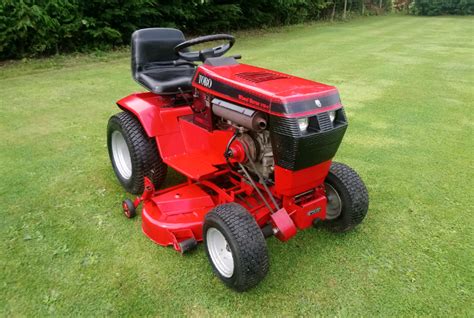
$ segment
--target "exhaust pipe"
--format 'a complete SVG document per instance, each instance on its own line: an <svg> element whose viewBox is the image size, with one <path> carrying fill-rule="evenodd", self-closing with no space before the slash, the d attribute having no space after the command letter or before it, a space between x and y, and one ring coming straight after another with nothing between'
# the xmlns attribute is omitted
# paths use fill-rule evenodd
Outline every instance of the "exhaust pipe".
<svg viewBox="0 0 474 318"><path fill-rule="evenodd" d="M254 131L261 131L267 128L267 121L266 116L264 113L248 108L244 107L215 98L212 101L212 110L215 115L223 118L244 127Z"/></svg>

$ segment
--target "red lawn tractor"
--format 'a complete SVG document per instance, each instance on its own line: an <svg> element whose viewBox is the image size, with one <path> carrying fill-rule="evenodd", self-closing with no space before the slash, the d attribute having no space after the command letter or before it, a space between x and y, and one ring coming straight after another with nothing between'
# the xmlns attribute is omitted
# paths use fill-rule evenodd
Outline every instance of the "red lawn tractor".
<svg viewBox="0 0 474 318"><path fill-rule="evenodd" d="M107 136L108 149L114 172L127 192L139 195L135 200L125 200L122 208L128 218L135 217L137 207L142 203L142 230L151 240L163 246L170 246L182 253L192 250L200 241L204 241L205 250L214 272L226 285L238 291L244 291L258 284L268 272L269 262L265 238L272 236L286 242L300 230L310 227L318 222L333 231L342 232L352 229L365 218L368 208L368 194L364 184L356 172L346 165L332 161L347 128L347 120L337 89L332 86L237 62L240 56L223 56L235 43L234 37L223 34L205 36L186 41L181 31L168 28L150 28L136 31L132 36L132 73L135 80L146 88L148 92L132 94L116 102L122 112L111 117L108 123ZM158 191L166 177L168 166L187 177L187 182Z"/></svg>

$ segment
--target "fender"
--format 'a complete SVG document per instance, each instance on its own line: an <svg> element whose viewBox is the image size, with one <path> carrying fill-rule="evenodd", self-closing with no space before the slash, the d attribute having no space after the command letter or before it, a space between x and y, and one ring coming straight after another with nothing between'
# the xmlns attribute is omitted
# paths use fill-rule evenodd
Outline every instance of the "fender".
<svg viewBox="0 0 474 318"><path fill-rule="evenodd" d="M177 118L184 115L192 114L192 110L189 106L175 107L167 107L171 102L170 98L165 96L160 96L150 92L145 92L143 93L135 93L117 101L118 107L124 111L128 111L134 114L140 122L148 137L156 137L161 136L175 132L179 130Z"/></svg>

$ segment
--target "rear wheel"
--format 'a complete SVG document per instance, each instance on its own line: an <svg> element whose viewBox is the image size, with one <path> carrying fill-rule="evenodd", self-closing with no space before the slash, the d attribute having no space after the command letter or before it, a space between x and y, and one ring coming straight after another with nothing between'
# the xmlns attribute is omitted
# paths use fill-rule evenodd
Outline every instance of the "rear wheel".
<svg viewBox="0 0 474 318"><path fill-rule="evenodd" d="M333 162L325 182L327 200L326 215L326 219L323 223L328 229L334 232L342 232L349 231L362 222L366 215L368 210L369 199L367 190L362 180L359 176L353 169L346 165L341 163Z"/></svg>
<svg viewBox="0 0 474 318"><path fill-rule="evenodd" d="M109 119L107 131L107 142L109 155L115 174L125 190L133 194L141 194L144 190L144 177L149 177L157 189L163 183L166 177L167 167L163 162L160 156L154 139L147 136L143 128L137 118L129 112L122 112L113 116Z"/></svg>
<svg viewBox="0 0 474 318"><path fill-rule="evenodd" d="M245 291L257 285L266 275L268 271L269 265L267 248L265 239L261 230L255 220L244 207L235 203L221 204L207 214L204 225L203 235L206 253L210 262L214 273L229 287L238 291Z"/></svg>

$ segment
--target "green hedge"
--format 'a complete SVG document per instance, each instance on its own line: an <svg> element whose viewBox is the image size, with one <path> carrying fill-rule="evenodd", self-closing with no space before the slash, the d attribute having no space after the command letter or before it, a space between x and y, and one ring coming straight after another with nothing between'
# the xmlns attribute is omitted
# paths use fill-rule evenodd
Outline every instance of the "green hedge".
<svg viewBox="0 0 474 318"><path fill-rule="evenodd" d="M16 58L76 51L88 51L92 49L107 49L129 43L131 33L138 28L158 26L165 27L175 27L191 34L202 34L246 28L257 28L295 23L331 17L335 1L338 15L342 12L344 0L229 0L225 1L199 0L0 0L0 59ZM347 10L360 12L362 0L347 0Z"/></svg>
<svg viewBox="0 0 474 318"><path fill-rule="evenodd" d="M418 15L432 16L439 15L444 15L448 14L453 15L470 15L474 14L474 0L415 0L411 5L411 13Z"/></svg>

